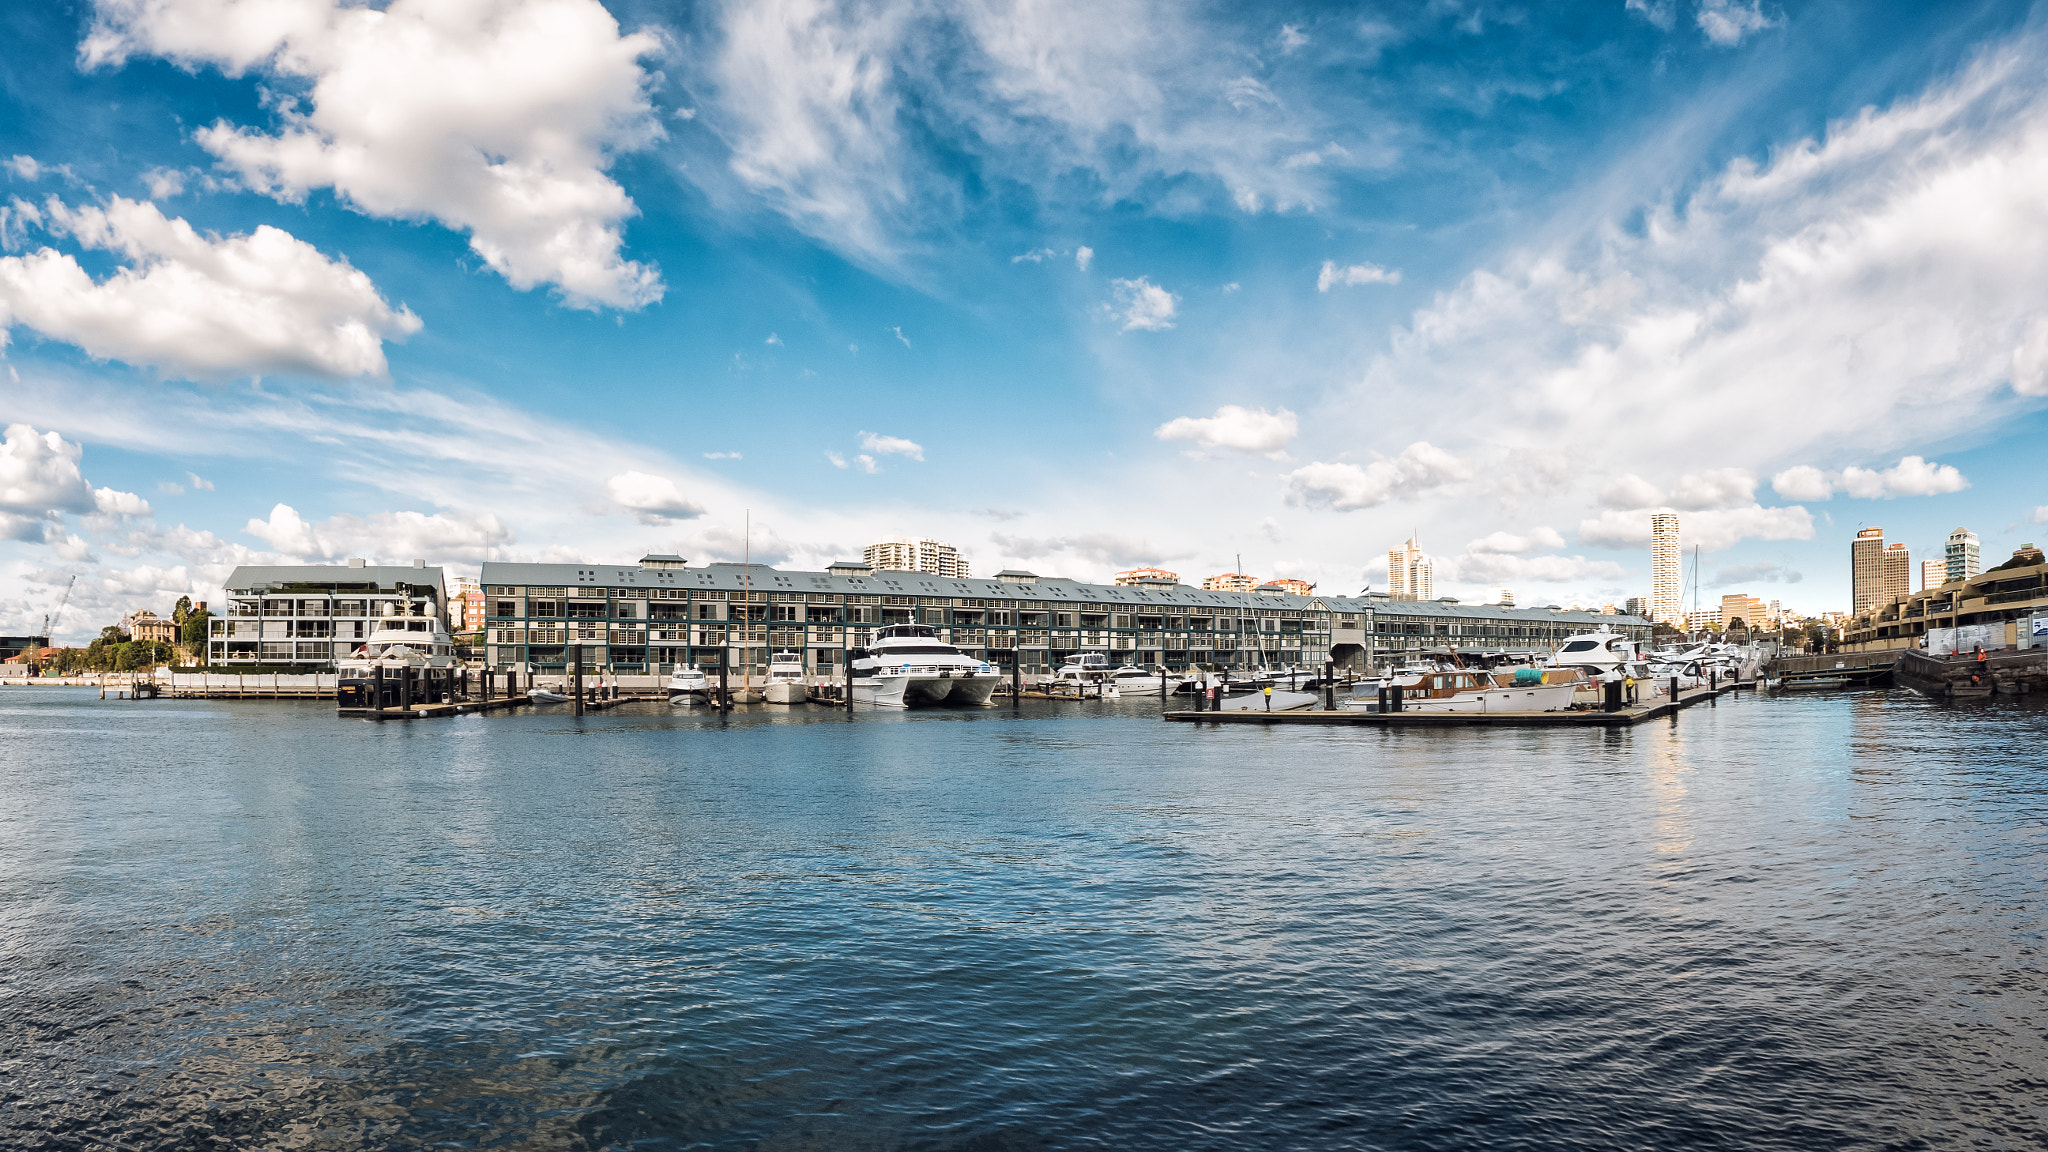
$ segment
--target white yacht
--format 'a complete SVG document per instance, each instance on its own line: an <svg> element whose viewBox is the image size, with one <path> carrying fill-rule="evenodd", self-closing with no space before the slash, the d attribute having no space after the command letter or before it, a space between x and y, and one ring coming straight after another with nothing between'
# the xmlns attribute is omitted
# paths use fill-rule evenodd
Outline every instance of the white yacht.
<svg viewBox="0 0 2048 1152"><path fill-rule="evenodd" d="M804 670L801 654L792 651L772 654L767 669L768 680L764 688L766 702L774 704L795 704L807 702L808 689L804 682Z"/></svg>
<svg viewBox="0 0 2048 1152"><path fill-rule="evenodd" d="M696 702L709 699L711 686L708 678L700 668L691 665L677 664L672 672L667 685L668 700L671 704Z"/></svg>
<svg viewBox="0 0 2048 1152"><path fill-rule="evenodd" d="M1602 626L1599 631L1568 636L1549 661L1549 667L1562 669L1577 668L1592 676L1604 676L1626 671L1622 666L1644 659L1635 642Z"/></svg>
<svg viewBox="0 0 2048 1152"><path fill-rule="evenodd" d="M1062 666L1054 671L1051 678L1055 682L1065 684L1092 684L1104 682L1110 679L1113 671L1108 656L1102 653L1079 653L1067 657Z"/></svg>
<svg viewBox="0 0 2048 1152"><path fill-rule="evenodd" d="M1114 686L1119 694L1156 695L1163 691L1170 693L1175 692L1186 678L1169 672L1162 668L1145 668L1132 665L1125 665L1112 670L1107 681Z"/></svg>
<svg viewBox="0 0 2048 1152"><path fill-rule="evenodd" d="M399 667L443 669L453 668L456 662L452 652L452 638L438 615L405 615L379 618L366 640L346 657L336 661L337 670L343 679L373 677L378 666L387 669L387 675ZM408 611L412 605L401 601L401 611Z"/></svg>
<svg viewBox="0 0 2048 1152"><path fill-rule="evenodd" d="M939 640L936 628L913 624L882 627L868 647L854 650L849 664L854 702L900 708L923 704L986 705L1002 674L995 666L963 654L957 647Z"/></svg>

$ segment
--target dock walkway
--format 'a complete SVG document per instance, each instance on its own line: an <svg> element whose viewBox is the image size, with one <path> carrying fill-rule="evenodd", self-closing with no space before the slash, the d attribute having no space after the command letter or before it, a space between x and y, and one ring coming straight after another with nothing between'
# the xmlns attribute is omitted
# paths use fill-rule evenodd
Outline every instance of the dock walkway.
<svg viewBox="0 0 2048 1152"><path fill-rule="evenodd" d="M1619 711L1563 711L1435 712L1408 710L1385 713L1353 710L1233 711L1172 711L1164 713L1164 720L1194 723L1422 727L1503 726L1540 727L1625 727L1664 717L1752 684L1745 682L1712 689L1704 687L1683 691L1678 700L1625 708Z"/></svg>

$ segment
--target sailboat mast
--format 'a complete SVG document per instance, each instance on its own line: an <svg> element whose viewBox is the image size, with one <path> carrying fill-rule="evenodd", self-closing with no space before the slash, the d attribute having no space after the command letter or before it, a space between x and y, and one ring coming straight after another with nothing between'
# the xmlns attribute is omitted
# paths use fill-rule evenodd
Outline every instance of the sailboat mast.
<svg viewBox="0 0 2048 1152"><path fill-rule="evenodd" d="M750 512L749 508L745 513L743 533L743 600L741 637L743 661L751 652L751 607ZM743 691L750 691L751 662L743 662Z"/></svg>

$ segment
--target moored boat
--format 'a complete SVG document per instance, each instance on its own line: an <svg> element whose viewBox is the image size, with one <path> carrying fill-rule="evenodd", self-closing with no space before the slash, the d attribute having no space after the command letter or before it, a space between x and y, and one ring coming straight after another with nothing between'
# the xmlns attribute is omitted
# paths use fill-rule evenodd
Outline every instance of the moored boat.
<svg viewBox="0 0 2048 1152"><path fill-rule="evenodd" d="M849 666L854 701L884 707L905 708L920 705L986 706L1002 671L940 640L933 627L912 624L883 627L868 647L854 650Z"/></svg>
<svg viewBox="0 0 2048 1152"><path fill-rule="evenodd" d="M787 705L802 703L808 701L808 689L804 682L804 670L800 653L783 652L772 655L767 669L768 681L763 690L767 703Z"/></svg>

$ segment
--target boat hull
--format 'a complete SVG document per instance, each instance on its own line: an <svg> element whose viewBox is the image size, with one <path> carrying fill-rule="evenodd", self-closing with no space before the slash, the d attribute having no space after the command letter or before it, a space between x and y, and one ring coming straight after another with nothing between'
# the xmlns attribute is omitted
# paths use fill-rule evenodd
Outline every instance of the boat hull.
<svg viewBox="0 0 2048 1152"><path fill-rule="evenodd" d="M787 681L774 681L765 687L764 694L769 704L790 705L804 703L808 701L808 688L803 683Z"/></svg>
<svg viewBox="0 0 2048 1152"><path fill-rule="evenodd" d="M1407 711L1440 712L1560 711L1571 707L1576 684L1565 683L1552 685L1531 685L1515 687L1495 687L1462 692L1447 698L1404 700L1403 709Z"/></svg>
<svg viewBox="0 0 2048 1152"><path fill-rule="evenodd" d="M864 677L854 680L853 695L855 703L894 708L907 708L925 706L987 706L996 685L1003 679L999 673L946 675L941 673L910 673Z"/></svg>

